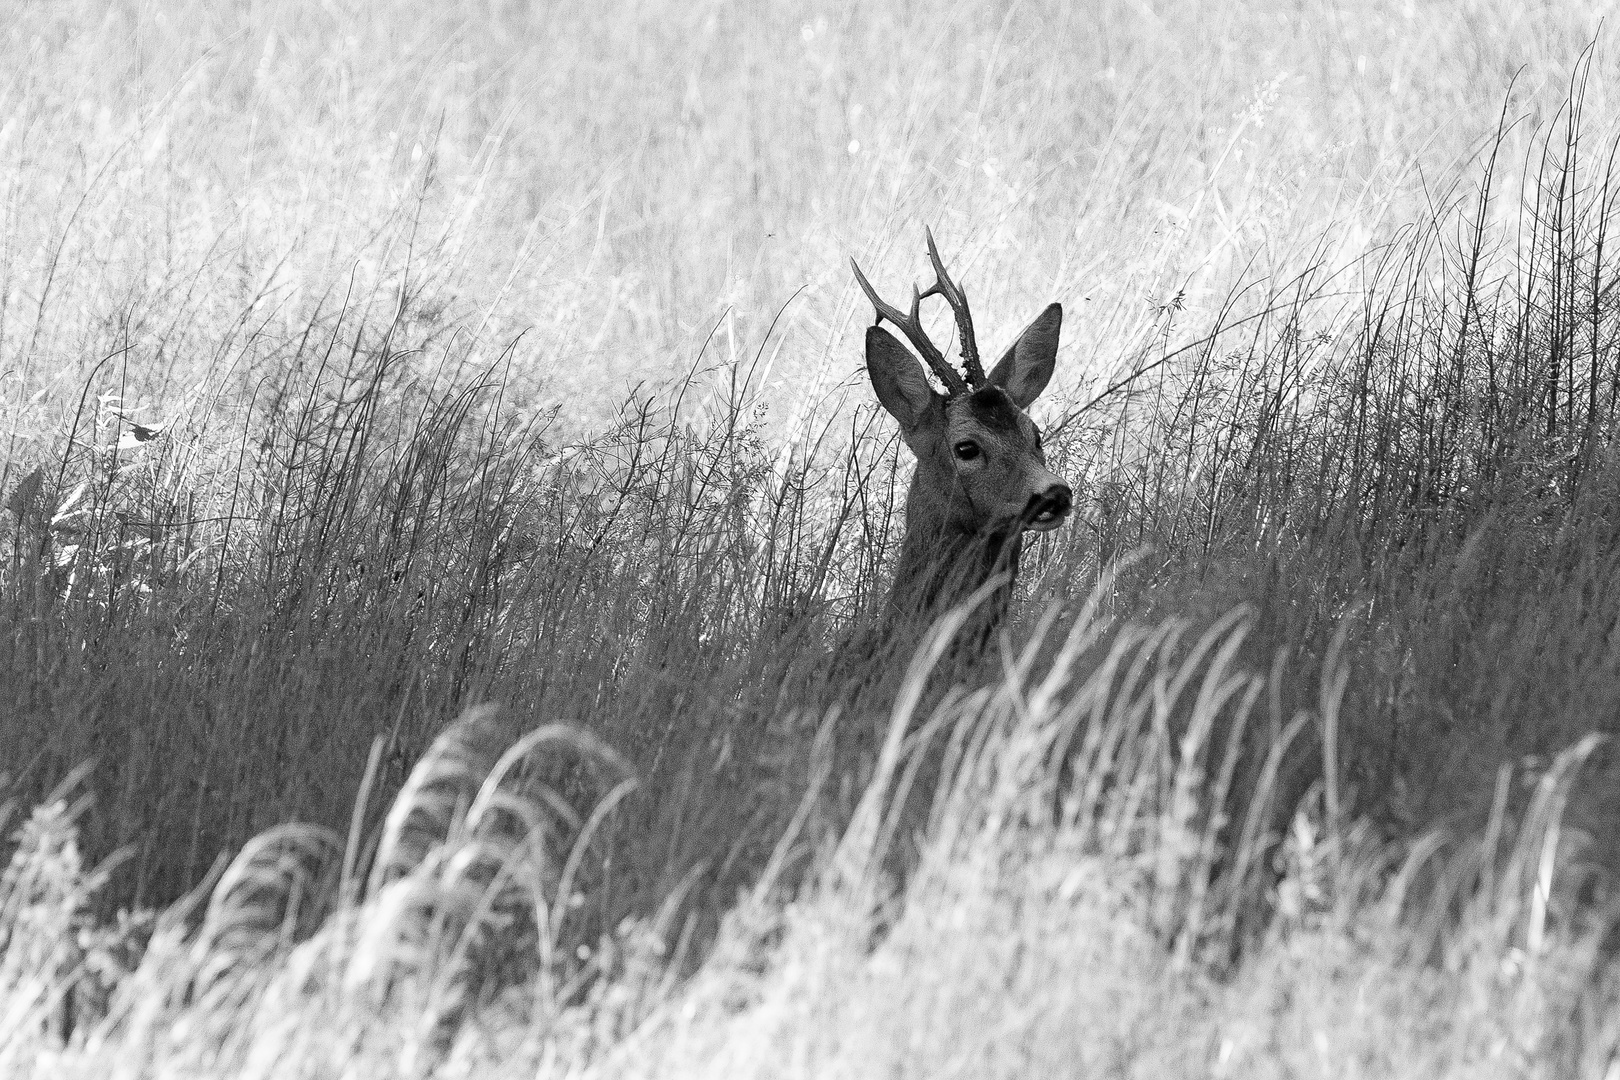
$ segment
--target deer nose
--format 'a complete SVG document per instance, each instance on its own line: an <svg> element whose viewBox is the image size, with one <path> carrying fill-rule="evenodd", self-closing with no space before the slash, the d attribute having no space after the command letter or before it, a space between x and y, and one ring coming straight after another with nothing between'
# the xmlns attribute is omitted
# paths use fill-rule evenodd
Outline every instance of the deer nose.
<svg viewBox="0 0 1620 1080"><path fill-rule="evenodd" d="M1072 507L1072 492L1068 485L1060 482L1050 486L1044 491L1032 496L1027 511L1030 521L1035 524L1054 524L1068 515Z"/></svg>

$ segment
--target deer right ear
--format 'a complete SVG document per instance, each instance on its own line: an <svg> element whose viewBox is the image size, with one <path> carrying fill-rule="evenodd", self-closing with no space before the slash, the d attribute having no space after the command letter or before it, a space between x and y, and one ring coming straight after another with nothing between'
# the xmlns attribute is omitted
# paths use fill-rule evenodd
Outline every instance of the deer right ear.
<svg viewBox="0 0 1620 1080"><path fill-rule="evenodd" d="M899 422L903 435L908 439L926 417L938 395L928 383L921 364L895 337L879 326L871 326L866 333L866 362L869 375L880 403Z"/></svg>
<svg viewBox="0 0 1620 1080"><path fill-rule="evenodd" d="M1020 409L1027 409L1046 387L1053 373L1062 319L1061 305L1054 303L1046 308L1026 329L989 374L989 381L1003 388Z"/></svg>

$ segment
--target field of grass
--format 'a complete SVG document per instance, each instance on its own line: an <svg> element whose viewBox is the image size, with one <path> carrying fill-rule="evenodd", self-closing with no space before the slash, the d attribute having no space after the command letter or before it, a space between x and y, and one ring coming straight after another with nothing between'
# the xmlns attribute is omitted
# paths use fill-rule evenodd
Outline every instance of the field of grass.
<svg viewBox="0 0 1620 1080"><path fill-rule="evenodd" d="M1620 750L1620 262L1612 251L1620 185L1615 3L1464 0L929 4L14 0L0 24L0 856L0 1076L1620 1076ZM887 296L926 274L925 225L970 295L981 342L997 353L1050 301L1065 305L1057 377L1034 411L1078 514L1026 550L1012 623L975 666L949 643L962 613L849 689L850 655L884 596L903 529L909 458L872 398L860 351L871 311L847 269L852 255Z"/></svg>

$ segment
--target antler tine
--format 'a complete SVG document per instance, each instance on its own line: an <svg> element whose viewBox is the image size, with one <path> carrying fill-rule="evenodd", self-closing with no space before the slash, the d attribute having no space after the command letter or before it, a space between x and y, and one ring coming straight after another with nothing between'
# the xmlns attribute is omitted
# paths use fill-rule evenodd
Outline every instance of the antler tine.
<svg viewBox="0 0 1620 1080"><path fill-rule="evenodd" d="M963 365L968 385L976 389L985 385L987 380L979 358L972 321L965 293L947 274L930 229L925 227L928 251L937 279L935 285L920 295L926 297L938 294L946 299L952 309L959 332Z"/></svg>
<svg viewBox="0 0 1620 1080"><path fill-rule="evenodd" d="M853 258L851 258L851 267L858 282L875 309L879 323L886 319L907 337L952 396L967 391L969 387L927 336L920 325L920 301L925 294L920 294L914 284L910 316L904 315L896 308L882 301Z"/></svg>

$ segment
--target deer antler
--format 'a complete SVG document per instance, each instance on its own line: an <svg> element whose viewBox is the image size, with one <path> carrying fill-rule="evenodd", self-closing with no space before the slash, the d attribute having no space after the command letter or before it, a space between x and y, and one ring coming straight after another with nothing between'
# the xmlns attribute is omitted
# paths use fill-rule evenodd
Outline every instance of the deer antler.
<svg viewBox="0 0 1620 1080"><path fill-rule="evenodd" d="M963 366L967 384L974 389L983 388L987 380L979 358L971 315L965 293L947 274L930 229L924 227L930 259L936 274L936 284L921 294L921 299L937 294L946 299L954 314L959 332Z"/></svg>
<svg viewBox="0 0 1620 1080"><path fill-rule="evenodd" d="M852 257L851 265L858 282L876 310L878 322L886 319L904 333L946 388L950 397L968 391L968 386L927 336L920 324L920 296L914 284L910 315L904 315L896 308L881 300Z"/></svg>

